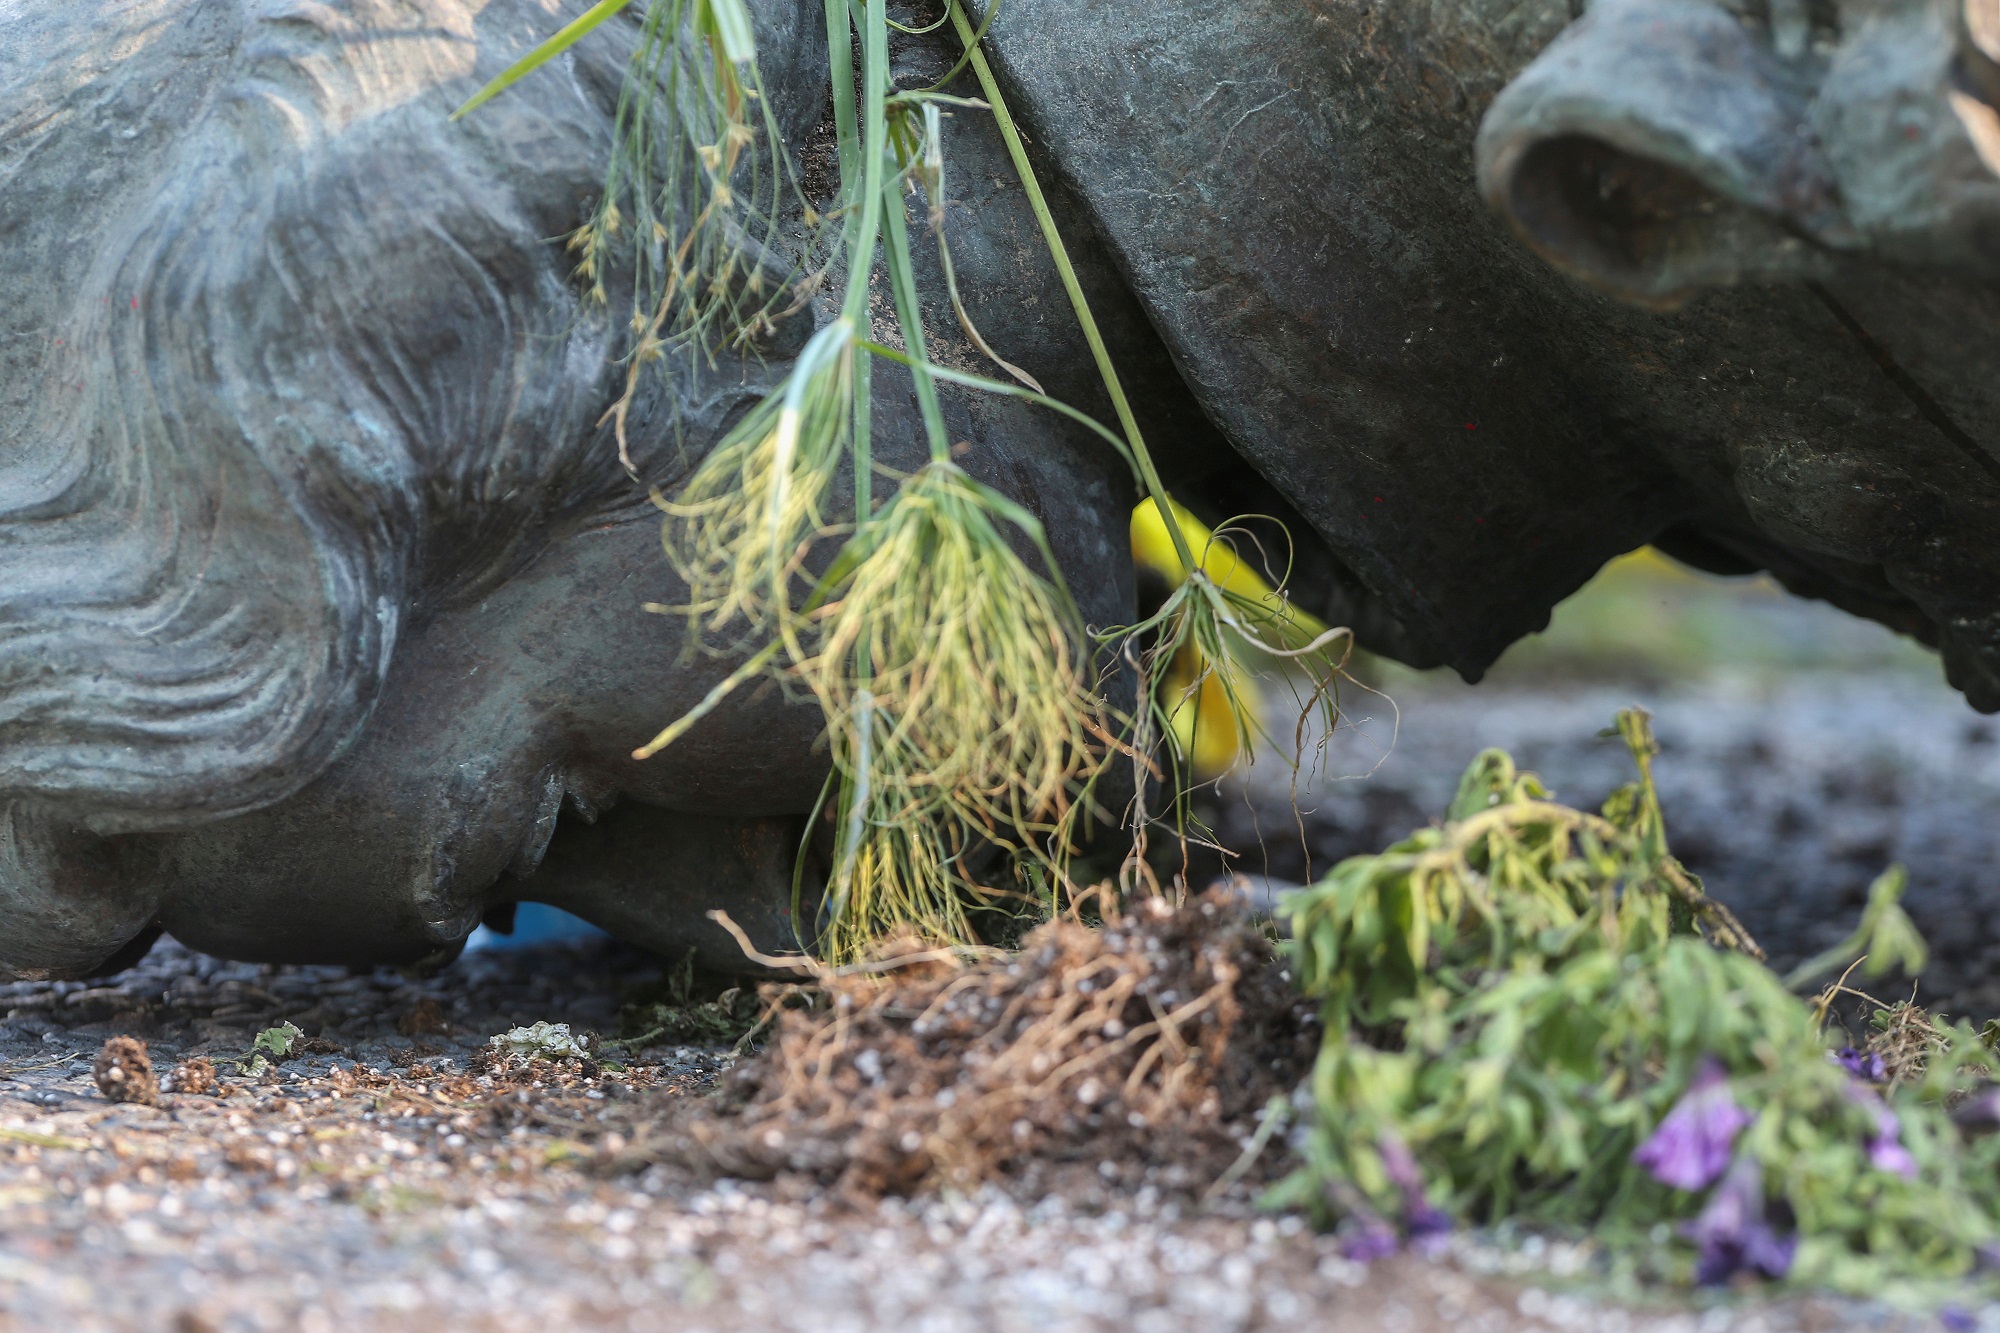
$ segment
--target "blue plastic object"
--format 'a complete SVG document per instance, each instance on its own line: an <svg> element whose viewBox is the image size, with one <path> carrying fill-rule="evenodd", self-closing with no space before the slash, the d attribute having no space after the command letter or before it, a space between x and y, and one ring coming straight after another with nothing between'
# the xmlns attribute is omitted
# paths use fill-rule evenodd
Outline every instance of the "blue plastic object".
<svg viewBox="0 0 2000 1333"><path fill-rule="evenodd" d="M511 933L503 934L482 924L467 940L466 951L518 949L554 942L605 936L606 932L574 915L546 904L522 902L517 904Z"/></svg>

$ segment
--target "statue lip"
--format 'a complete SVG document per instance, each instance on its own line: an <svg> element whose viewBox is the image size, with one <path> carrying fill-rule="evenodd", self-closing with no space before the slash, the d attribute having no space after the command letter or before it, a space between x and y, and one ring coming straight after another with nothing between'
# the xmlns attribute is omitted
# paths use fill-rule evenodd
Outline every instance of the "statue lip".
<svg viewBox="0 0 2000 1333"><path fill-rule="evenodd" d="M1825 268L1828 250L1851 248L1860 240L1845 215L1833 170L1814 138L1799 81L1762 39L1725 10L1705 0L1600 0L1498 96L1483 121L1475 149L1480 190L1521 239L1553 266L1642 306L1672 310L1705 286L1816 275Z"/></svg>

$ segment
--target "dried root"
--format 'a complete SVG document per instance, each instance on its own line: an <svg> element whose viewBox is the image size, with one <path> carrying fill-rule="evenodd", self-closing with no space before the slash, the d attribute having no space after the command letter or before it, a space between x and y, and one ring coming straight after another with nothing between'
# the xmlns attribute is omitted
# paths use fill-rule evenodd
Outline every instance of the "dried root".
<svg viewBox="0 0 2000 1333"><path fill-rule="evenodd" d="M1060 919L1036 930L1014 959L955 966L936 953L888 978L831 975L825 1007L783 1014L772 1046L731 1076L728 1100L642 1147L641 1155L750 1179L795 1173L861 1195L906 1193L944 1184L960 1188L1020 1173L1033 1161L1167 1167L1165 1183L1199 1191L1240 1157L1251 1119L1270 1098L1295 1088L1308 1063L1315 1036L1268 942L1231 897L1212 892L1177 911L1154 899L1098 930Z"/></svg>

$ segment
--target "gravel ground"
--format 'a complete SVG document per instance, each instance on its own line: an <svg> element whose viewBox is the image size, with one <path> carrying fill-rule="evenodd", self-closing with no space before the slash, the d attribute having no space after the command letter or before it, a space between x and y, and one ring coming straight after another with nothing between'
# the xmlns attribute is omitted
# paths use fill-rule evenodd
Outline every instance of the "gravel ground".
<svg viewBox="0 0 2000 1333"><path fill-rule="evenodd" d="M104 983L0 986L0 1327L25 1329L672 1328L731 1330L1251 1330L1754 1330L1937 1329L1941 1320L1822 1300L1760 1303L1753 1292L1619 1304L1602 1294L1589 1248L1533 1238L1458 1237L1449 1254L1356 1267L1294 1219L1259 1217L1238 1197L1209 1206L1107 1182L1036 1200L1001 1193L863 1205L790 1186L699 1181L656 1166L634 1175L612 1169L650 1121L707 1089L731 1057L720 1047L663 1047L633 1053L622 1070L571 1060L491 1068L481 1057L488 1036L543 1019L613 1033L624 1002L658 993L660 964L607 941L468 955L435 977L225 964L164 942L138 967ZM1913 911L1939 949L1937 992L1969 1012L2000 1012L1990 870L2000 849L2000 744L1954 697L1899 677L1709 686L1651 697L1665 751L1659 766L1670 826L1683 853L1779 953L1804 953L1847 929L1866 884L1889 858L1911 864ZM1317 863L1374 846L1435 815L1474 749L1504 744L1571 800L1593 800L1626 775L1617 744L1591 739L1633 690L1483 691L1405 691L1401 737L1371 780L1307 785L1307 839ZM144 1036L168 1086L181 1061L206 1056L223 1072L224 1096L167 1091L159 1108L107 1102L93 1084L89 1059L115 1033ZM1233 789L1222 818L1265 827L1272 875L1303 878L1305 855L1278 833L1285 786L1268 764ZM284 1018L314 1038L307 1052L254 1079L232 1072L258 1031ZM1334 738L1331 773L1365 772L1389 735L1380 717ZM1961 1325L2000 1332L2000 1309Z"/></svg>

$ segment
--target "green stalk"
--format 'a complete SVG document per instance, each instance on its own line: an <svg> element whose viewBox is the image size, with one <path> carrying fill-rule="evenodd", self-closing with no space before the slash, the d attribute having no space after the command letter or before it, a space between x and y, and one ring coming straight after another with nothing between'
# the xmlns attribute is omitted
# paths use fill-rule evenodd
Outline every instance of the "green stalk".
<svg viewBox="0 0 2000 1333"><path fill-rule="evenodd" d="M1116 371L999 86L958 0L950 0L950 12L957 34L966 47L985 100L990 104L995 120L1107 390L1142 481L1159 511L1185 569L1192 575L1198 568L1184 533L1174 515L1170 499L1147 450Z"/></svg>
<svg viewBox="0 0 2000 1333"><path fill-rule="evenodd" d="M1064 416L1101 437L1115 449L1124 449L1128 443L1088 414L1045 394L1022 386L968 373L933 363L927 368L933 379L960 385L994 395L1014 398L1034 404ZM908 366L912 365L912 359L905 353L865 339L858 346L870 355Z"/></svg>
<svg viewBox="0 0 2000 1333"><path fill-rule="evenodd" d="M885 108L888 62L885 0L867 0L863 29L863 82L861 215L850 250L848 284L843 303L843 313L859 331L868 327L869 291L876 247L880 233L887 129Z"/></svg>
<svg viewBox="0 0 2000 1333"><path fill-rule="evenodd" d="M783 643L774 639L712 688L698 704L663 730L645 746L633 751L633 760L648 759L676 741L745 682L763 672L775 658Z"/></svg>
<svg viewBox="0 0 2000 1333"><path fill-rule="evenodd" d="M626 7L630 0L600 0L588 10L531 51L486 85L449 116L452 121L459 120L578 42L582 38Z"/></svg>
<svg viewBox="0 0 2000 1333"><path fill-rule="evenodd" d="M831 81L841 181L840 204L852 203L861 184L862 152L856 118L852 56L854 31L848 0L826 0L824 5L829 44ZM853 372L853 421L851 447L854 466L856 526L865 521L872 510L871 363L868 357L857 357ZM860 217L850 216L847 226L858 235Z"/></svg>
<svg viewBox="0 0 2000 1333"><path fill-rule="evenodd" d="M887 33L885 0L868 0L866 11L855 16L862 29L864 98L859 189L861 209L848 250L849 276L842 310L859 332L868 328L869 291L881 218L886 137ZM872 510L871 368L865 355L855 365L854 477L857 527L867 521ZM843 161L844 197L852 201L857 195ZM826 0L829 25L834 24L834 9L842 0ZM836 88L845 80L851 90L851 76L835 72ZM856 8L849 0L844 8Z"/></svg>
<svg viewBox="0 0 2000 1333"><path fill-rule="evenodd" d="M1002 0L992 0L972 42L967 47L967 51L949 71L924 91L935 93L940 91L962 73L971 59L971 53L976 50L1000 11Z"/></svg>
<svg viewBox="0 0 2000 1333"><path fill-rule="evenodd" d="M859 178L856 182L845 151L842 156L843 201L854 201L858 185L861 208L848 249L849 275L842 309L860 334L869 327L869 297L886 184L884 174L887 140L886 92L888 81L886 0L868 0L864 11L843 15L838 23L844 29L851 20L861 32L863 91ZM827 885L828 907L836 921L848 906L872 779L872 663L866 645L861 645L854 667L862 705L859 761L852 773L836 773L837 801L846 805L836 845L841 854ZM855 356L853 458L857 537L872 515L872 367L866 354L849 352ZM851 72L838 58L849 49L844 39L833 48L837 64L833 74L838 118L843 83L848 89L845 105L853 106ZM836 25L835 8L842 0L826 0L829 29Z"/></svg>
<svg viewBox="0 0 2000 1333"><path fill-rule="evenodd" d="M950 462L950 445L933 378L929 368L920 306L912 266L905 209L899 196L885 200L888 236L885 251L898 317L911 360L910 366L933 462ZM893 192L897 186L891 181L889 188Z"/></svg>
<svg viewBox="0 0 2000 1333"><path fill-rule="evenodd" d="M844 194L851 191L858 166L859 143L857 133L852 62L852 29L845 0L825 0L825 16L829 46L832 95L841 180Z"/></svg>
<svg viewBox="0 0 2000 1333"><path fill-rule="evenodd" d="M857 355L853 370L852 393L853 414L852 449L857 530L872 514L872 359L865 355Z"/></svg>

